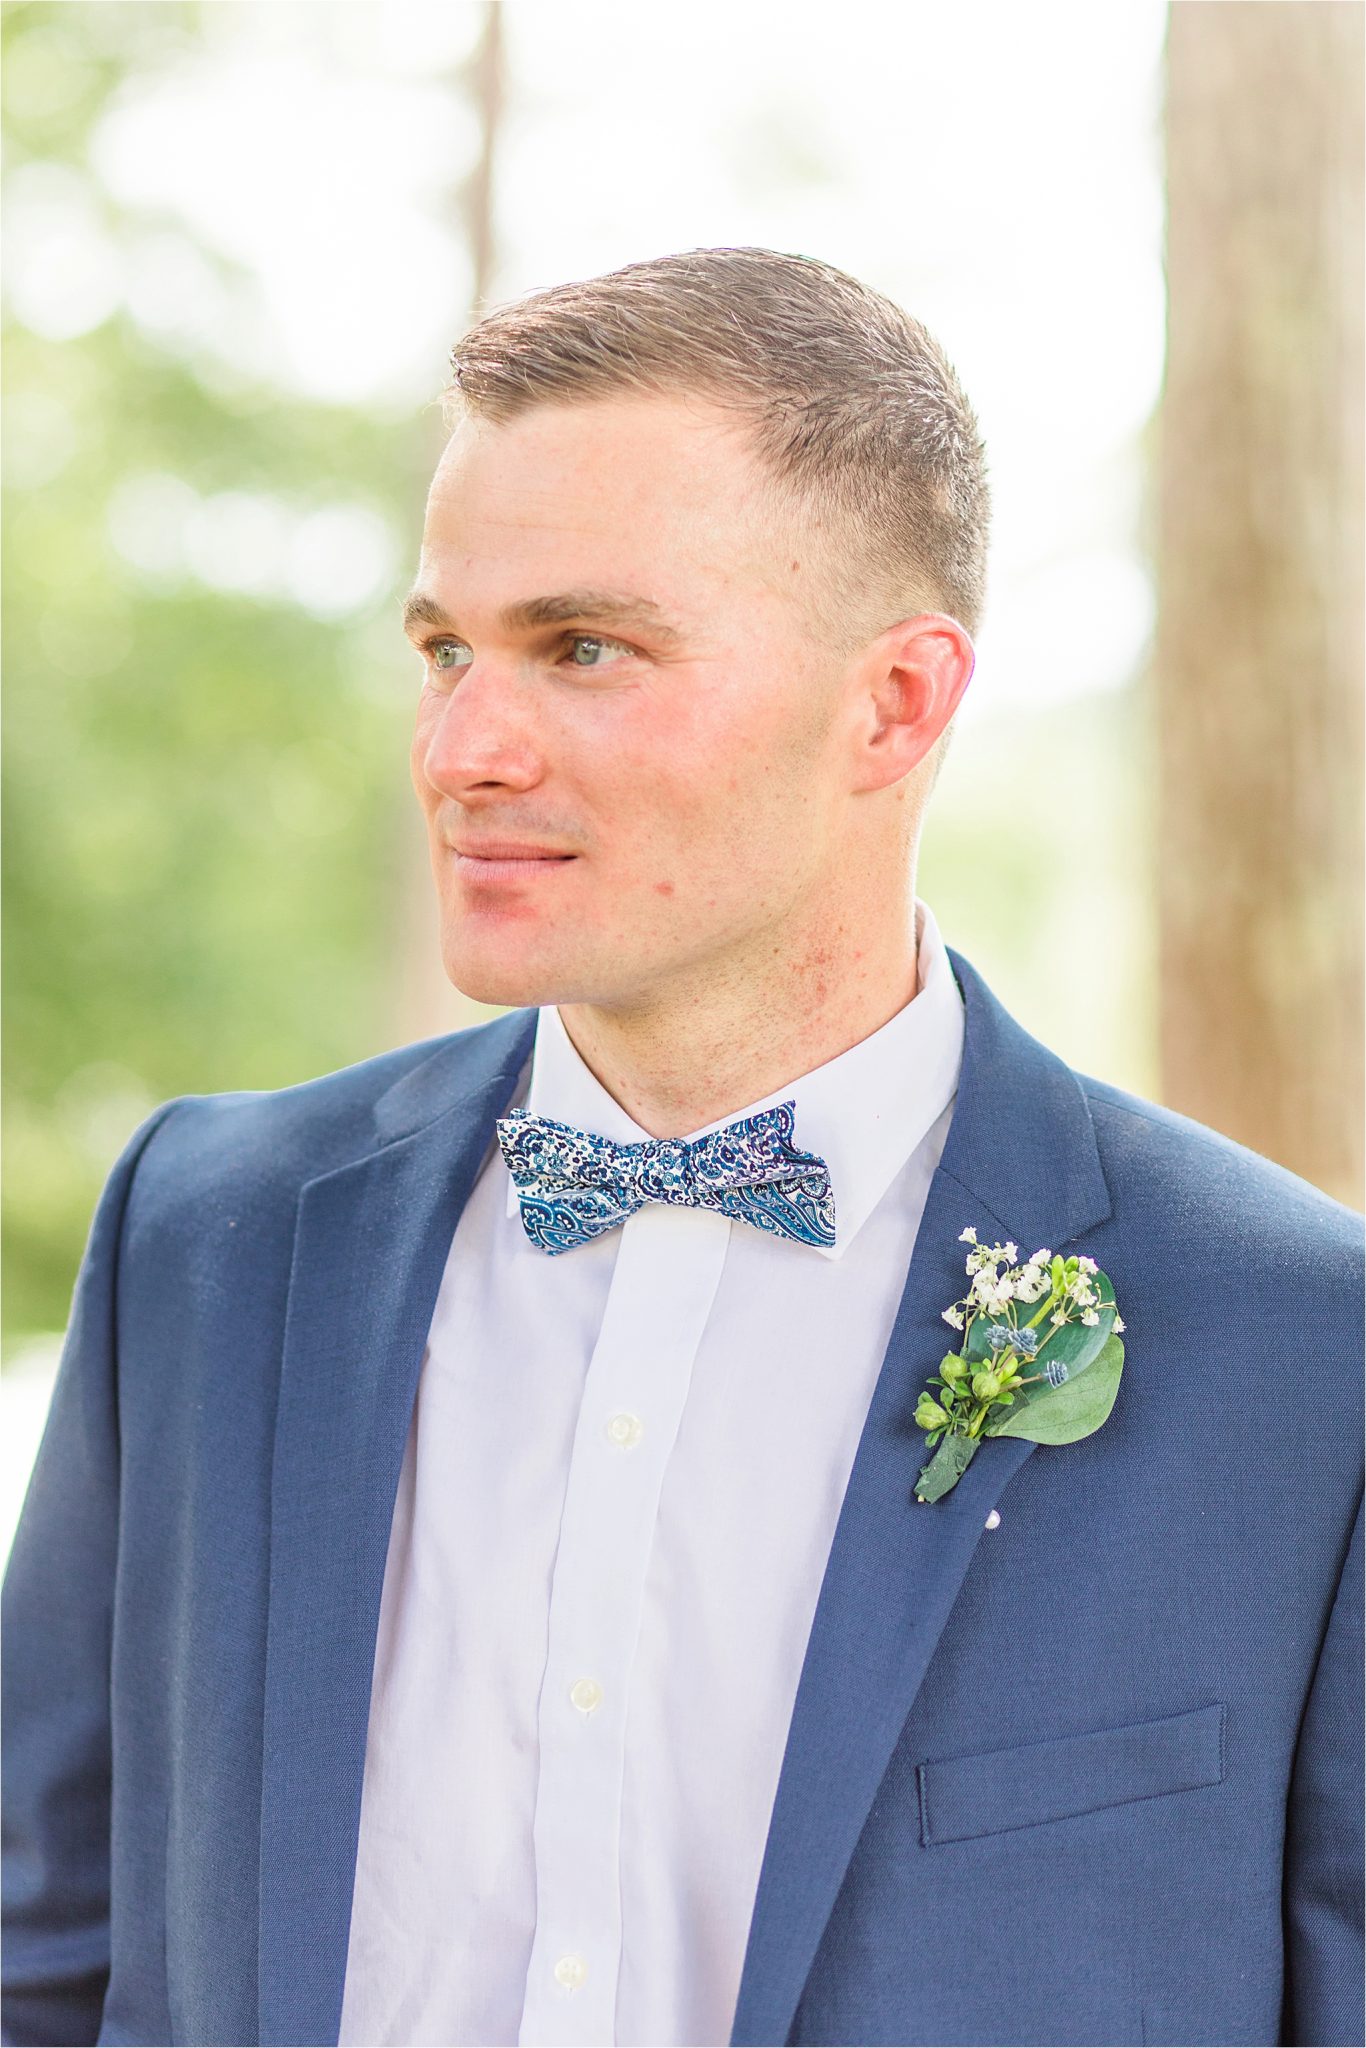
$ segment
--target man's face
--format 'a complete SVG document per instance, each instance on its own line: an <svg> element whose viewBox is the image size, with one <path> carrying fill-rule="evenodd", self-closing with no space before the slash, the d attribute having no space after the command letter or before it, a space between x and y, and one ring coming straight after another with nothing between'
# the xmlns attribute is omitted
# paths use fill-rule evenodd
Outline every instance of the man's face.
<svg viewBox="0 0 1366 2048"><path fill-rule="evenodd" d="M818 569L796 528L766 527L756 513L760 471L740 428L702 401L634 397L536 409L500 427L466 422L453 435L433 481L408 629L425 662L410 767L429 830L447 975L466 995L495 1004L649 1005L727 978L742 987L761 959L768 969L836 860L849 797L839 665L806 625L805 598Z"/></svg>

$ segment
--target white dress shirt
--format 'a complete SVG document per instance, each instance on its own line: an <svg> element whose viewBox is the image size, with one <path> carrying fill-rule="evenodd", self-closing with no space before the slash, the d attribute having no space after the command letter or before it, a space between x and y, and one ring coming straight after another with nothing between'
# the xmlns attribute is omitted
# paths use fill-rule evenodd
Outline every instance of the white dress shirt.
<svg viewBox="0 0 1366 2048"><path fill-rule="evenodd" d="M527 1240L511 1175L493 1143L457 1226L432 1322L398 1491L378 1628L341 2044L726 2044L730 2034L754 1899L796 1689L835 1526L956 1092L963 1037L962 1002L932 914L916 900L920 988L898 1014L858 1045L708 1129L792 1098L795 1143L829 1164L837 1237L830 1249L779 1239L715 1212L649 1203L618 1228L552 1257ZM532 1058L512 1101L623 1143L648 1137L586 1068L554 1007L539 1011Z"/></svg>

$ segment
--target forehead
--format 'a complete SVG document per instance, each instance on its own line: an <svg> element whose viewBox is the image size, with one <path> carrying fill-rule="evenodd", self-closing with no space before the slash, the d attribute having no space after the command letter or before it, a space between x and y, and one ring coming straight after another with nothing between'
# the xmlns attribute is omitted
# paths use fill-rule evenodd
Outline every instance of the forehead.
<svg viewBox="0 0 1366 2048"><path fill-rule="evenodd" d="M562 406L542 405L501 424L465 419L453 431L432 483L423 542L424 568L521 585L531 570L569 584L666 575L676 582L769 578L774 544L767 478L740 422L701 400L633 397Z"/></svg>

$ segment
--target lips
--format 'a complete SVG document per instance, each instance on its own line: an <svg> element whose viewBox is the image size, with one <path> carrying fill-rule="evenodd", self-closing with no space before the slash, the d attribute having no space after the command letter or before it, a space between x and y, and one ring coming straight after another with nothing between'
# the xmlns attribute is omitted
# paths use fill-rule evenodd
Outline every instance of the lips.
<svg viewBox="0 0 1366 2048"><path fill-rule="evenodd" d="M555 861L573 859L574 855L547 849L509 843L491 843L480 847L452 847L453 851L462 859L499 864L520 861Z"/></svg>
<svg viewBox="0 0 1366 2048"><path fill-rule="evenodd" d="M528 885L572 864L577 856L521 846L513 847L490 845L477 851L451 847L456 870L468 886L499 884Z"/></svg>

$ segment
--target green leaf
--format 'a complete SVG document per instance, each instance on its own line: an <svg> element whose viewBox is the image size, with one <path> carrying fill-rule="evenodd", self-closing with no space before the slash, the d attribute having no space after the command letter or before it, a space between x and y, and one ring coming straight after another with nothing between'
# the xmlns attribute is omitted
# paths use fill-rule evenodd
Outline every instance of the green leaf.
<svg viewBox="0 0 1366 2048"><path fill-rule="evenodd" d="M1052 1400L1056 1392L1047 1381L1032 1378L1051 1362L1060 1362L1068 1368L1068 1385L1091 1366L1100 1356L1112 1332L1116 1311L1113 1288L1107 1276L1099 1272L1091 1277L1098 1294L1099 1321L1090 1327L1077 1321L1052 1329L1042 1342L1033 1359L1022 1362L1021 1370L1032 1383L1017 1390L1026 1406L1043 1399ZM1039 1330L1050 1330L1046 1319Z"/></svg>
<svg viewBox="0 0 1366 2048"><path fill-rule="evenodd" d="M1047 1387L1031 1401L1022 1401L1012 1414L993 1417L987 1433L994 1436L1015 1436L1039 1443L1064 1444L1079 1440L1099 1429L1110 1413L1118 1389L1125 1351L1121 1339L1110 1334L1101 1351L1084 1372L1056 1388Z"/></svg>
<svg viewBox="0 0 1366 2048"><path fill-rule="evenodd" d="M922 1469L916 1481L915 1490L918 1500L935 1501L951 1490L966 1469L978 1447L978 1440L953 1433L944 1439L934 1456Z"/></svg>

